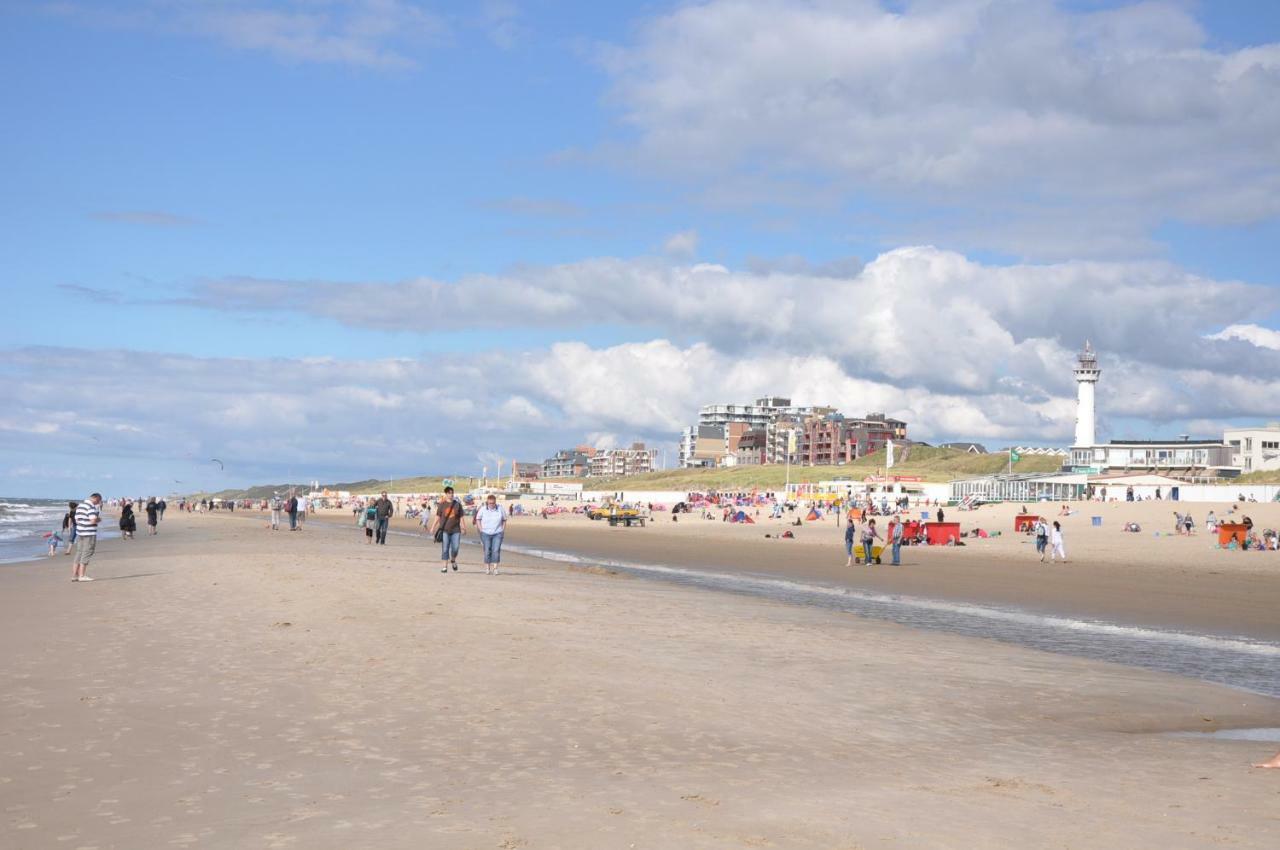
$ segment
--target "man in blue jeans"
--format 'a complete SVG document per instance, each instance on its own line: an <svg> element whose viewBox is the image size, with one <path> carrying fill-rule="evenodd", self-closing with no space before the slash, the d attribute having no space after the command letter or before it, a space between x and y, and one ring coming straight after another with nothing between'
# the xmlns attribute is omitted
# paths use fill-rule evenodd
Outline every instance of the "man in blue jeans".
<svg viewBox="0 0 1280 850"><path fill-rule="evenodd" d="M375 542L380 545L385 545L390 517L394 514L394 507L385 490L374 504L375 510Z"/></svg>
<svg viewBox="0 0 1280 850"><path fill-rule="evenodd" d="M462 523L464 512L461 502L455 498L453 486L445 487L444 496L437 504L435 519L432 524L431 533L437 536L441 546L442 573L448 573L450 568L457 572L457 559L463 527Z"/></svg>
<svg viewBox="0 0 1280 850"><path fill-rule="evenodd" d="M900 565L900 551L903 539L904 524L900 515L895 518L892 530L890 535L892 547L892 565Z"/></svg>
<svg viewBox="0 0 1280 850"><path fill-rule="evenodd" d="M498 565L500 561L503 536L508 517L505 508L497 504L496 496L490 493L486 498L485 504L475 513L474 524L479 533L483 545L486 574L498 575L499 570Z"/></svg>

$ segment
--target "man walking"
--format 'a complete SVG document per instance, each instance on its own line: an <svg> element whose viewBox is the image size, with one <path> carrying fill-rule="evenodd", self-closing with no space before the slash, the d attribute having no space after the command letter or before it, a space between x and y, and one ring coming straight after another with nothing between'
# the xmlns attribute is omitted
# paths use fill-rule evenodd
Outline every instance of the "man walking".
<svg viewBox="0 0 1280 850"><path fill-rule="evenodd" d="M300 529L305 522L309 499L304 495L297 496L297 522Z"/></svg>
<svg viewBox="0 0 1280 850"><path fill-rule="evenodd" d="M503 536L508 518L505 508L497 504L496 495L489 494L484 505L475 513L474 524L479 533L482 542L486 574L498 575L499 570L498 565L500 561Z"/></svg>
<svg viewBox="0 0 1280 850"><path fill-rule="evenodd" d="M376 525L375 532L376 544L385 545L389 521L394 512L394 507L385 490L374 504L375 509Z"/></svg>
<svg viewBox="0 0 1280 850"><path fill-rule="evenodd" d="M292 491L285 505L286 512L289 518L290 531L297 531L298 509L299 508L298 499Z"/></svg>
<svg viewBox="0 0 1280 850"><path fill-rule="evenodd" d="M94 493L86 500L77 505L75 516L76 532L75 555L72 581L81 582L94 581L84 573L95 552L98 526L101 519L100 505L103 499L99 493Z"/></svg>
<svg viewBox="0 0 1280 850"><path fill-rule="evenodd" d="M453 486L447 486L444 491L444 498L438 503L432 529L432 533L441 544L442 573L448 573L450 567L457 572L457 559L463 527L462 522L464 512L461 502L455 498Z"/></svg>
<svg viewBox="0 0 1280 850"><path fill-rule="evenodd" d="M279 492L273 494L269 504L271 513L270 528L274 531L278 531L280 523L283 506L283 501L280 497Z"/></svg>

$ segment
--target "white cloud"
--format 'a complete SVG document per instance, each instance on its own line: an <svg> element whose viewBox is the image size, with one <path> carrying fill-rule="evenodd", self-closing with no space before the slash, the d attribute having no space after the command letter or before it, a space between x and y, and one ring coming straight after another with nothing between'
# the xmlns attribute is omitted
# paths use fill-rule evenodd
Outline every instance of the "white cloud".
<svg viewBox="0 0 1280 850"><path fill-rule="evenodd" d="M1206 338L1224 340L1240 340L1250 343L1256 347L1280 351L1280 331L1253 324L1233 324L1214 334L1210 334Z"/></svg>
<svg viewBox="0 0 1280 850"><path fill-rule="evenodd" d="M666 255L676 259L691 259L697 255L699 236L696 230L690 229L674 233L665 240L663 248Z"/></svg>
<svg viewBox="0 0 1280 850"><path fill-rule="evenodd" d="M1280 212L1280 163L1274 144L1280 129L1280 44L1230 51L1215 49L1183 3L1153 2L1082 14L1049 3L994 0L903 4L900 11L875 2L715 0L680 7L645 23L634 42L606 54L624 120L635 130L641 159L714 186L738 182L745 172L757 186L769 180L796 181L827 193L834 184L848 196L871 192L896 199L913 198L955 211L929 223L926 239L950 231L1025 255L1127 253L1149 250L1146 232L1165 218L1228 224L1271 218ZM896 235L920 240L921 231Z"/></svg>
<svg viewBox="0 0 1280 850"><path fill-rule="evenodd" d="M1247 321L1271 295L1266 287L1207 279L1158 262L989 265L925 245L888 251L853 273L839 276L800 265L794 273L774 267L741 272L711 264L680 265L654 260L600 258L546 268L525 268L503 275L474 275L450 283L422 279L387 285L238 279L205 282L184 302L212 308L249 311L302 310L352 326L407 331L562 327L579 331L588 324L641 327L660 339L703 340L712 350L736 356L771 351L793 356L826 355L851 374L950 393L982 393L1019 386L1029 397L1070 391L1070 376L1057 365L1088 337L1110 356L1154 367L1244 370L1255 375L1280 370L1280 356L1269 353L1242 363L1230 341L1203 338L1228 323ZM666 381L681 381L682 364L671 363ZM586 361L577 367L588 373L597 365Z"/></svg>

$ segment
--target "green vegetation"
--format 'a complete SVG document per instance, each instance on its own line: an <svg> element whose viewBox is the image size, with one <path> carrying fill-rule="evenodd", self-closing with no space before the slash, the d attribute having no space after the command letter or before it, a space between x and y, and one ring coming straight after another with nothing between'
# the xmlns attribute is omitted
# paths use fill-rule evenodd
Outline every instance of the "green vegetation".
<svg viewBox="0 0 1280 850"><path fill-rule="evenodd" d="M364 494L375 493L385 490L392 492L429 493L443 491L445 476L422 476L389 480L368 479L360 481L322 484L320 488L338 491L348 491L354 494ZM274 493L287 494L291 487L310 489L304 484L281 484L259 485L244 489L230 489L208 494L204 493L196 494L196 498L208 496L226 499L267 499ZM452 479L456 482L461 482L460 489L465 489L469 479L463 475Z"/></svg>
<svg viewBox="0 0 1280 850"><path fill-rule="evenodd" d="M1228 484L1236 483L1243 484L1256 484L1260 485L1271 484L1280 484L1280 470L1271 470L1269 471L1261 471L1245 474L1231 481L1222 482Z"/></svg>
<svg viewBox="0 0 1280 850"><path fill-rule="evenodd" d="M710 469L675 469L624 478L563 481L559 483L582 483L589 489L707 490L712 489L780 489L786 481L786 466L774 464ZM956 479L1006 471L1009 457L1003 453L976 455L952 449L913 446L898 452L893 474L918 477L928 482L944 483ZM810 467L792 466L790 476L793 483L815 482L840 478L859 479L882 472L886 453L880 451L846 465ZM369 479L361 481L324 484L323 488L359 494L376 493L380 491L420 493L441 492L444 476L424 476L386 480ZM1061 468L1062 458L1029 454L1013 465L1014 472L1031 473L1054 472ZM291 484L276 484L205 494L221 498L254 499L268 498L275 492L286 493ZM459 489L465 489L472 480L464 476L455 476ZM1277 476L1276 472L1254 474ZM1246 483L1265 483L1258 480Z"/></svg>
<svg viewBox="0 0 1280 850"><path fill-rule="evenodd" d="M615 489L689 490L760 488L779 490L786 482L786 466L773 464L764 466L745 466L703 470L691 469L666 470L638 476L588 483L590 488ZM913 446L906 452L898 450L893 475L918 476L929 482L945 483L956 479L1006 471L1009 457L1003 453L976 455L953 449ZM882 450L841 466L791 467L790 480L794 483L815 482L840 478L860 479L883 471L885 454ZM1061 468L1062 458L1036 455L1023 457L1012 466L1015 472L1055 472Z"/></svg>

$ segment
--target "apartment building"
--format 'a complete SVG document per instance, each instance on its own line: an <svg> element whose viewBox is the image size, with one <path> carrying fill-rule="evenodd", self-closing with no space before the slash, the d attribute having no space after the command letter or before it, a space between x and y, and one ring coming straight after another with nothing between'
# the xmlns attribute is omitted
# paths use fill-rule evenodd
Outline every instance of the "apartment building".
<svg viewBox="0 0 1280 850"><path fill-rule="evenodd" d="M589 476L595 478L611 478L631 476L651 472L656 468L657 449L647 449L643 442L632 443L631 448L601 450L596 452L589 462Z"/></svg>
<svg viewBox="0 0 1280 850"><path fill-rule="evenodd" d="M570 449L563 449L543 462L540 477L544 479L567 478L580 478L587 477L590 472L590 462L597 452L594 447L581 445Z"/></svg>
<svg viewBox="0 0 1280 850"><path fill-rule="evenodd" d="M1232 453L1232 465L1240 468L1242 473L1273 470L1280 469L1280 423L1271 423L1263 427L1226 429L1223 441L1230 446Z"/></svg>

